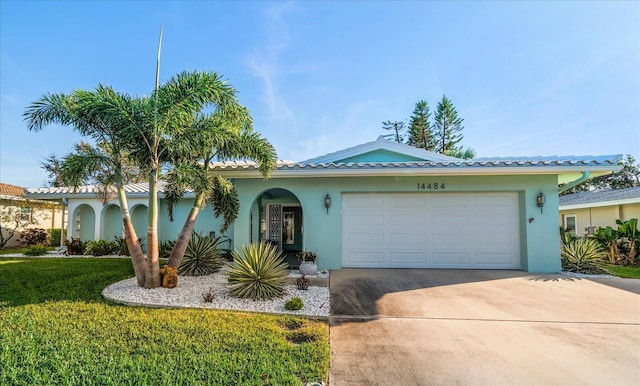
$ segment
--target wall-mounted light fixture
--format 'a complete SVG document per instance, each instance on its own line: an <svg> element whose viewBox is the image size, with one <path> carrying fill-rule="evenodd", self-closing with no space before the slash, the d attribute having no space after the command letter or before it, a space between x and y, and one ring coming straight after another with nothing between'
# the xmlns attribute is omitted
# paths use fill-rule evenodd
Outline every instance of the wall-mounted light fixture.
<svg viewBox="0 0 640 386"><path fill-rule="evenodd" d="M543 207L546 201L546 197L545 196L542 192L540 192L536 199L537 207L539 207L541 209L541 213L543 213Z"/></svg>
<svg viewBox="0 0 640 386"><path fill-rule="evenodd" d="M328 211L331 205L331 198L328 192L324 198L324 205L327 211L327 215L328 213Z"/></svg>

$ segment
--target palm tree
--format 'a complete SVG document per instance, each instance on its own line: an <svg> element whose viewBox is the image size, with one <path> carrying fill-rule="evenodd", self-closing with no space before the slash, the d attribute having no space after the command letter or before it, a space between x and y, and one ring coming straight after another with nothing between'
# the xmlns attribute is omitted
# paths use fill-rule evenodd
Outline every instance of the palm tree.
<svg viewBox="0 0 640 386"><path fill-rule="evenodd" d="M131 221L124 186L127 181L123 179L123 166L131 154L126 149L126 139L123 135L126 122L116 120L105 111L95 109L95 107L109 103L132 107L136 104L136 101L124 95L117 93L110 87L99 85L95 91L77 90L70 94L47 94L29 106L24 114L29 130L40 131L47 125L54 123L71 126L83 136L92 138L109 151L103 151L88 145L78 145L75 153L67 156L62 165L62 171L68 181L75 187L82 183L87 176L100 172L102 175L101 182L105 188L103 192L107 191L106 187L114 186L119 201L125 237L139 286L145 282L145 257Z"/></svg>
<svg viewBox="0 0 640 386"><path fill-rule="evenodd" d="M241 107L228 109L221 108L209 115L198 115L189 130L176 137L172 155L172 168L167 175L167 188L165 193L170 209L183 196L187 188L192 188L196 196L193 205L170 255L167 265L177 271L193 231L194 225L199 212L208 200L213 208L216 217L223 216L223 224L219 230L223 233L236 218L239 210L239 203L236 190L232 182L209 168L213 160L222 161L247 159L256 161L263 176L267 178L275 168L277 157L274 147L265 138L252 130L252 122L248 109Z"/></svg>
<svg viewBox="0 0 640 386"><path fill-rule="evenodd" d="M114 116L128 117L130 125L126 130L130 149L139 164L149 166L149 191L147 241L147 268L144 287L153 288L160 286L160 280L157 225L158 219L158 185L161 169L168 160L168 142L191 126L194 116L204 108L210 106L219 109L233 108L238 105L234 89L215 72L183 72L173 77L167 82L158 86L151 97L143 99L141 116L136 116L135 111L128 111L125 106L112 106Z"/></svg>

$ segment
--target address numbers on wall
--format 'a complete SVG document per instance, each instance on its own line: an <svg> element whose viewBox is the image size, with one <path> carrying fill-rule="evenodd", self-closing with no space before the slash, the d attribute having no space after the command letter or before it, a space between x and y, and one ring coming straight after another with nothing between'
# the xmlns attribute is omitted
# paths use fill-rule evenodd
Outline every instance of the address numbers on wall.
<svg viewBox="0 0 640 386"><path fill-rule="evenodd" d="M444 190L445 188L445 184L443 183L436 182L432 182L430 183L417 183L417 189L420 190Z"/></svg>

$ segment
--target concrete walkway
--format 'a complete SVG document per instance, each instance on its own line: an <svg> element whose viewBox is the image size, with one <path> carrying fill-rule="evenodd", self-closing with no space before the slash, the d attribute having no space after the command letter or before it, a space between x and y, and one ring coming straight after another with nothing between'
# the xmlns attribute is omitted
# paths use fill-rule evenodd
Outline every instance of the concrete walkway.
<svg viewBox="0 0 640 386"><path fill-rule="evenodd" d="M331 361L330 382L331 386L352 385L598 385L637 385L640 379L640 279L578 279L560 275L538 275L515 271L349 269L331 272Z"/></svg>

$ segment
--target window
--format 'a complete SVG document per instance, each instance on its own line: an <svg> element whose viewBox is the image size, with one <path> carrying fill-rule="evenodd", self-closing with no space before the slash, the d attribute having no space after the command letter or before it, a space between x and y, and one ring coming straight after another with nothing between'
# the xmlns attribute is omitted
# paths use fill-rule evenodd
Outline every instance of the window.
<svg viewBox="0 0 640 386"><path fill-rule="evenodd" d="M576 221L576 215L564 215L564 219L563 220L564 224L563 225L567 232L571 233L572 235L576 235L577 224Z"/></svg>
<svg viewBox="0 0 640 386"><path fill-rule="evenodd" d="M22 207L21 209L20 220L23 222L31 222L31 215L32 215L30 207Z"/></svg>

